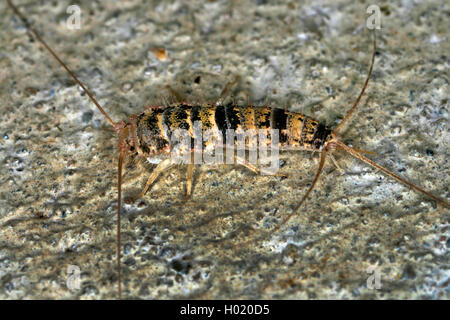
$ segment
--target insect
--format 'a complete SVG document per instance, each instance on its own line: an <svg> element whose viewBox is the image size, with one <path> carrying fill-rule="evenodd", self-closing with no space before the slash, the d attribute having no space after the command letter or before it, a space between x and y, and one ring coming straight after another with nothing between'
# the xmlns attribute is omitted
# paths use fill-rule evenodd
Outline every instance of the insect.
<svg viewBox="0 0 450 320"><path fill-rule="evenodd" d="M316 151L321 153L319 167L310 187L291 213L284 218L277 229L286 223L294 215L311 193L317 182L324 166L326 159L336 150L341 150L382 171L388 176L433 199L445 207L450 207L447 202L412 184L364 156L364 151L355 149L346 145L340 138L339 133L355 112L368 84L374 64L376 47L374 42L374 50L368 75L359 96L341 123L335 129L330 129L311 118L298 113L288 112L282 109L263 107L239 107L231 105L221 105L215 106L178 104L167 108L151 107L142 113L131 117L126 121L114 122L103 109L90 92L30 25L13 4L8 0L9 4L27 27L44 46L82 88L117 132L119 153L118 166L118 214L117 237L118 290L121 298L121 261L120 225L121 203L122 169L124 157L128 154L136 154L141 157L161 160L156 168L150 176L140 196L146 192L158 175L168 169L170 162L167 158L168 154L171 149L170 131L174 130L183 126L191 127L193 120L200 119L204 124L209 123L205 128L215 128L219 133L226 129L231 129L241 127L246 128L273 129L280 130L283 138L279 144L295 145L310 151ZM192 182L192 165L188 165L188 175L187 194L191 194ZM251 169L257 172L257 168L244 164Z"/></svg>

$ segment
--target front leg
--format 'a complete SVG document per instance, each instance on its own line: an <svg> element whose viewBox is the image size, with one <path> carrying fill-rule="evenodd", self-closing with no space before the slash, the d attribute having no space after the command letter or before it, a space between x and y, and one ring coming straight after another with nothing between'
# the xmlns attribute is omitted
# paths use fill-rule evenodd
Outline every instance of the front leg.
<svg viewBox="0 0 450 320"><path fill-rule="evenodd" d="M135 200L140 198L143 197L148 190L149 188L159 176L162 173L174 165L171 160L170 158L165 160L164 160L158 164L156 168L153 170L148 179L144 188L140 193L135 199Z"/></svg>
<svg viewBox="0 0 450 320"><path fill-rule="evenodd" d="M192 193L193 175L194 164L190 163L187 166L187 173L186 190L186 194L185 198L183 202L185 202L190 198Z"/></svg>

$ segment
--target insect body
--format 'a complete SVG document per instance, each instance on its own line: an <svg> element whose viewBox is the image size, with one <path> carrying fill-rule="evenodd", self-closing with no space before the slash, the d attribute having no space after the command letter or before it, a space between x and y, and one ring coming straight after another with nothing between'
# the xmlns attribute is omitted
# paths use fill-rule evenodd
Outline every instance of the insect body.
<svg viewBox="0 0 450 320"><path fill-rule="evenodd" d="M196 125L200 123L200 148L211 151L224 146L232 146L225 151L238 163L257 173L262 172L259 168L245 160L245 155L236 157L234 153L234 146L238 139L236 135L227 135L231 132L253 134L257 131L264 133L264 146L272 147L274 142L279 150L297 150L320 151L332 137L332 131L324 125L313 119L302 114L288 111L277 108L246 106L242 107L231 104L223 106L179 104L167 107L155 106L149 107L142 114L130 116L127 123L121 123L118 130L119 136L119 147L122 156L126 154L135 155L146 158L149 162L158 165L153 171L138 198L143 196L158 176L176 162L178 157L188 154L187 198L191 195L193 165L190 153L198 151ZM174 152L179 141L172 138L180 128L187 133L187 146L180 151ZM243 144L236 147L244 149L251 148L252 140L244 138ZM213 134L205 142L202 138L203 133L208 131ZM171 152L175 157L167 157Z"/></svg>
<svg viewBox="0 0 450 320"><path fill-rule="evenodd" d="M176 106L162 107L151 107L139 115L130 117L128 122L122 130L126 130L129 135L125 138L126 146L129 152L135 152L139 155L146 157L170 151L172 146L170 137L173 131L179 129L187 130L194 140L194 122L201 122L203 131L209 130L218 133L226 144L227 130L241 131L262 130L279 130L279 149L300 148L313 151L320 151L332 132L326 126L311 118L299 113L291 112L277 108L248 106L242 107L233 105L217 106L196 106L181 104ZM269 135L267 143L271 143Z"/></svg>
<svg viewBox="0 0 450 320"><path fill-rule="evenodd" d="M171 136L178 129L185 129L189 134L191 139L195 138L193 131L195 122L199 120L202 124L202 130L212 129L218 136L226 137L226 130L246 130L250 129L275 130L279 131L279 145L280 149L287 147L312 151L317 151L321 154L319 166L310 187L291 213L285 217L276 229L278 229L290 219L304 202L314 188L323 168L328 155L337 150L343 151L377 169L382 171L388 176L436 201L441 205L450 208L447 202L398 176L363 155L364 151L350 147L341 140L339 133L344 125L348 123L364 93L372 72L376 50L375 39L371 63L367 78L357 99L340 124L332 130L317 121L298 113L289 112L279 108L226 105L222 106L203 105L199 106L183 104L166 107L152 106L139 115L130 116L127 122L122 121L114 122L103 109L90 92L30 25L26 19L12 3L8 0L10 6L26 26L81 87L117 132L119 153L118 166L118 213L117 236L117 258L119 299L121 295L121 269L120 218L121 204L122 166L125 155L134 154L148 159L158 164L151 174L140 196L144 194L159 175L172 165L170 157L166 157L174 147ZM188 164L187 195L191 194L193 164ZM245 163L241 164L258 173L258 168Z"/></svg>

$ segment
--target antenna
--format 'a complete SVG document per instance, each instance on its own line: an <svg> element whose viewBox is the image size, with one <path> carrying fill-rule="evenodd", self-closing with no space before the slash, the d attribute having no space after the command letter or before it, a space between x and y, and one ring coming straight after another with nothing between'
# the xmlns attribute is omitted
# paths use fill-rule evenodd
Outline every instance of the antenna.
<svg viewBox="0 0 450 320"><path fill-rule="evenodd" d="M11 1L12 0L7 0L9 5L15 13L21 20L23 22L27 29L31 31L38 40L50 53L68 73L83 90L89 97L108 121L114 126L116 124L108 115L93 96L90 92L74 74L62 60L58 56L47 44L41 37L34 29L30 24L26 18L21 14L17 8Z"/></svg>
<svg viewBox="0 0 450 320"><path fill-rule="evenodd" d="M50 53L58 62L62 66L89 97L103 115L112 125L117 132L125 126L123 121L116 123L111 119L91 93L75 75L69 68L47 44L35 30L24 16L19 11L15 5L10 0L6 0L14 12L21 20L29 31L31 31L38 40ZM121 216L120 214L121 200L122 168L125 151L122 144L120 151L118 169L118 213L117 236L117 252L118 274L118 291L119 299L121 299L121 275L120 260L121 256L120 251L120 220ZM121 140L119 135L119 137L119 143Z"/></svg>

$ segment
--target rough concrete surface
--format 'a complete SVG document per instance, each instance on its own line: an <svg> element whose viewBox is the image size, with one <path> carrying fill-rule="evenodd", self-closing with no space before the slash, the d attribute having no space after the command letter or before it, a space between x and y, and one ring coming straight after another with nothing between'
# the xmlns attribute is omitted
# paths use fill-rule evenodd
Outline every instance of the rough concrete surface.
<svg viewBox="0 0 450 320"><path fill-rule="evenodd" d="M140 201L123 205L122 227L123 257L122 270L124 298L163 299L183 298L212 299L389 299L449 299L449 212L444 207L339 151L334 154L342 173L330 160L310 198L287 224L276 230L281 220L289 214L310 185L318 165L318 153L298 152L281 154L283 172L289 177L259 176L242 167L229 165L196 167L193 196L184 204L186 168L169 169ZM366 77L372 50L371 32L365 27L369 3L358 1L88 1L40 1L18 0L14 1L52 47L90 89L115 121L143 111L145 107L174 100L166 85L170 85L189 102L214 102L226 84L240 75L241 79L227 97L243 104L279 106L304 113L333 127L341 120L357 96ZM0 299L108 299L117 298L116 236L117 210L117 154L115 133L90 100L26 29L3 0L0 4L0 236ZM449 130L448 123L449 91L449 2L438 1L374 1L381 9L381 30L377 31L378 47L373 76L353 122L343 131L343 141L355 147L378 153L370 158L449 202ZM152 166L130 161L125 168L124 197L136 195L145 183ZM73 30L66 28L67 8L71 3L81 7L81 29ZM80 290L67 288L68 266L80 267ZM369 266L375 266L380 276L381 288L368 288Z"/></svg>

